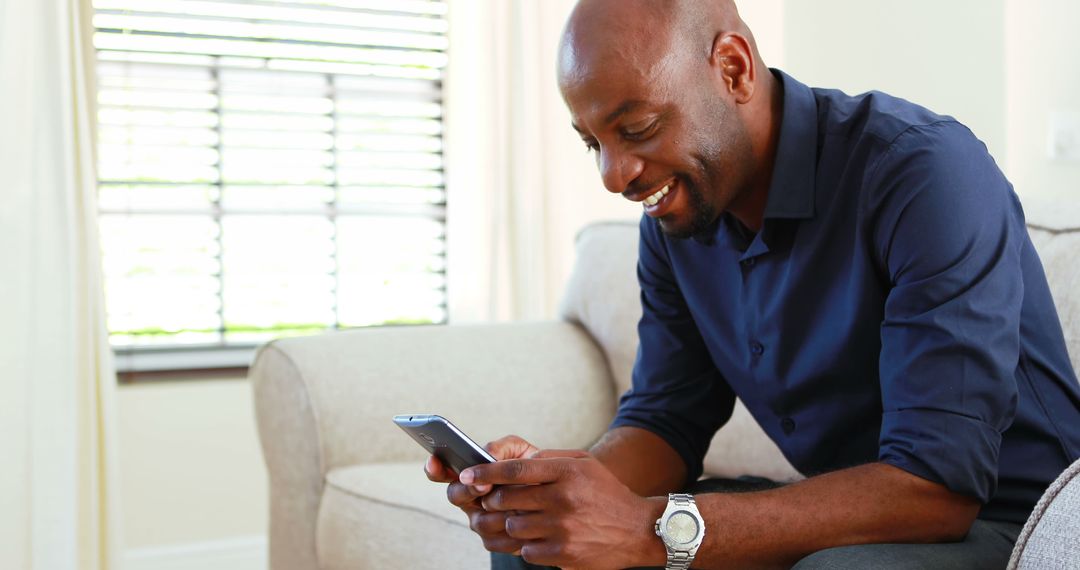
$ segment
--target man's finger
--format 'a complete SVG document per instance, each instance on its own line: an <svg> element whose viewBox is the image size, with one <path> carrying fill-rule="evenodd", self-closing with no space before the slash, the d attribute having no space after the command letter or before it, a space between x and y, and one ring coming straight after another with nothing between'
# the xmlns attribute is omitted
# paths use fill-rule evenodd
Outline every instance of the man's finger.
<svg viewBox="0 0 1080 570"><path fill-rule="evenodd" d="M516 459L528 456L535 452L537 448L519 436L513 435L509 435L488 443L485 448L490 454L498 460Z"/></svg>
<svg viewBox="0 0 1080 570"><path fill-rule="evenodd" d="M522 545L520 554L523 559L531 564L546 566L560 566L569 553L566 552L566 545L555 541L535 540L526 542Z"/></svg>
<svg viewBox="0 0 1080 570"><path fill-rule="evenodd" d="M495 512L489 512L479 510L469 513L469 518L470 528L475 532L481 535L496 535L505 533L506 523L506 519L509 513Z"/></svg>
<svg viewBox="0 0 1080 570"><path fill-rule="evenodd" d="M518 555L523 545L522 541L512 538L504 533L499 535L481 536L485 549L491 552L495 552Z"/></svg>
<svg viewBox="0 0 1080 570"><path fill-rule="evenodd" d="M557 494L557 490L550 485L506 485L498 487L495 491L481 499L481 504L484 509L490 511L541 511L564 506L565 501Z"/></svg>
<svg viewBox="0 0 1080 570"><path fill-rule="evenodd" d="M515 485L548 483L558 480L567 472L570 459L560 458L550 459L529 459L507 460L494 463L474 466L463 471L459 477L462 483L477 485L485 484L496 485Z"/></svg>
<svg viewBox="0 0 1080 570"><path fill-rule="evenodd" d="M509 537L522 540L531 540L542 539L553 535L559 530L552 518L548 515L540 513L522 513L524 514L507 516L504 525L504 530Z"/></svg>
<svg viewBox="0 0 1080 570"><path fill-rule="evenodd" d="M447 490L447 496L450 502L456 506L461 507L465 506L473 502L480 497L484 496L491 491L491 485L466 485L459 482L453 482L448 485Z"/></svg>
<svg viewBox="0 0 1080 570"><path fill-rule="evenodd" d="M429 480L436 482L449 483L457 480L458 478L456 473L442 464L440 460L434 456L430 456L425 464L424 469L425 473Z"/></svg>

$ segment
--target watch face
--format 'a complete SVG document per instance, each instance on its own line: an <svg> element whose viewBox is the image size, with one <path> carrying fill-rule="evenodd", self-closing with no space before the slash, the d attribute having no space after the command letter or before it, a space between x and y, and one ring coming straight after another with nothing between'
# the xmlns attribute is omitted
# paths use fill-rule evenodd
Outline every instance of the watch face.
<svg viewBox="0 0 1080 570"><path fill-rule="evenodd" d="M697 537L699 529L699 525L696 518L686 511L677 511L668 518L665 524L665 535L673 542L679 544L686 544L691 542Z"/></svg>

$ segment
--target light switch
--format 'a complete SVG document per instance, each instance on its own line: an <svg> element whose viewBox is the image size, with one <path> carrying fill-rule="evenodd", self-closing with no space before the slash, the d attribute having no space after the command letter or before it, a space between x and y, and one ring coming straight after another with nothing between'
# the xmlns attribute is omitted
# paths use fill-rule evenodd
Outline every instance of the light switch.
<svg viewBox="0 0 1080 570"><path fill-rule="evenodd" d="M1049 130L1049 157L1053 160L1067 162L1080 162L1080 111L1055 111L1050 113Z"/></svg>

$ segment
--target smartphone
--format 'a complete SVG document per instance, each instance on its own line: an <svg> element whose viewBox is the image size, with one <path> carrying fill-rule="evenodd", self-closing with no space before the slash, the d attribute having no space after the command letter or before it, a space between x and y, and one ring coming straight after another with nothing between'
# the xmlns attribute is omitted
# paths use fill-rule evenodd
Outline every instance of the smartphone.
<svg viewBox="0 0 1080 570"><path fill-rule="evenodd" d="M497 462L495 458L461 431L448 420L438 415L422 414L394 416L393 421L426 450L458 473L469 467L480 464Z"/></svg>

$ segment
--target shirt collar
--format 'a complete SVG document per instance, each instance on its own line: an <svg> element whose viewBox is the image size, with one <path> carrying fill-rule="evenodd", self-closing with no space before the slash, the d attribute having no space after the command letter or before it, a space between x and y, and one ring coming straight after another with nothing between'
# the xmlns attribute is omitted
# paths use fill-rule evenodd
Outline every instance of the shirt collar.
<svg viewBox="0 0 1080 570"><path fill-rule="evenodd" d="M783 105L782 120L774 167L764 214L765 218L806 219L814 217L815 187L818 133L818 114L815 96L810 88L777 69L772 69L773 74L780 79L783 87Z"/></svg>

